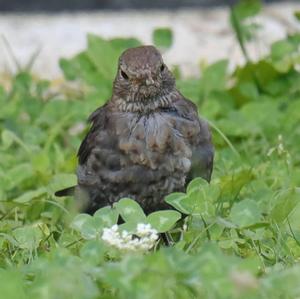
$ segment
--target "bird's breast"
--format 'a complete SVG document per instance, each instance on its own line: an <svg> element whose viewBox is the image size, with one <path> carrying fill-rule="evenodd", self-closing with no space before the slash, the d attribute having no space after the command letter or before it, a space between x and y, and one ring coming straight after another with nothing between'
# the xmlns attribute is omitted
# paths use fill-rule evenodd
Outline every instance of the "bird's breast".
<svg viewBox="0 0 300 299"><path fill-rule="evenodd" d="M77 170L79 185L83 188L88 188L96 194L96 201L112 203L123 197L130 197L137 200L148 211L165 207L163 198L167 193L184 191L187 176L191 169L192 153L193 146L199 136L200 128L197 118L193 120L182 117L172 110L144 115L139 115L135 113L121 113L111 114L105 127L95 133L93 147L86 163L79 166Z"/></svg>
<svg viewBox="0 0 300 299"><path fill-rule="evenodd" d="M178 171L186 174L190 170L191 164L192 149L191 151L193 137L200 131L196 122L181 118L176 115L167 113L153 113L148 115L136 115L132 114L130 118L126 115L121 115L116 123L116 134L118 138L118 143L119 149L123 155L121 161L121 165L125 166L129 164L142 165L152 170L159 170L168 174Z"/></svg>

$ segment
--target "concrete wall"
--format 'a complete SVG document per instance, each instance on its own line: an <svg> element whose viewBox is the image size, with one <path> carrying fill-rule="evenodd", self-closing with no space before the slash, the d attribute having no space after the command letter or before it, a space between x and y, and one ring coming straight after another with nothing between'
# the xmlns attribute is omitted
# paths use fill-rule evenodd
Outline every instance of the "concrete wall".
<svg viewBox="0 0 300 299"><path fill-rule="evenodd" d="M86 34L90 32L109 38L119 36L129 37L133 36L138 38L146 44L150 44L152 31L157 27L172 27L174 34L174 43L171 49L164 54L165 59L168 64L178 64L186 76L199 75L199 62L203 61L210 63L221 58L229 58L232 65L244 62L243 58L233 33L228 22L229 12L227 8L222 8L167 11L143 11L109 12L77 13L43 14L0 14L0 72L6 72L10 73L16 71L16 65L3 37L7 40L16 58L21 65L25 65L36 51L40 52L32 70L44 78L55 78L61 76L58 61L60 57L70 57L86 47ZM293 17L293 13L296 9L300 9L300 5L293 3L266 6L261 16L254 20L262 25L262 29L254 42L248 46L252 58L257 58L266 52L271 42L284 37L289 32L300 30L300 23Z"/></svg>

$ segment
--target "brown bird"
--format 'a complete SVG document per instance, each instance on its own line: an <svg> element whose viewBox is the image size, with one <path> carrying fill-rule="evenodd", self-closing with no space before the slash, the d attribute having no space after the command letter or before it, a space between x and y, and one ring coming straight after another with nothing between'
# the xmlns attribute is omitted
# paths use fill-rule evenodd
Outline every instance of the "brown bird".
<svg viewBox="0 0 300 299"><path fill-rule="evenodd" d="M85 211L91 213L104 206L112 204L122 198L127 197L134 199L142 206L146 213L161 209L170 208L164 201L164 197L172 192L183 191L190 180L196 177L202 177L209 182L212 172L214 151L211 139L210 131L206 122L198 117L196 105L182 96L175 86L175 79L165 64L159 51L154 46L143 46L128 49L120 56L117 74L114 81L112 97L106 104L93 112L89 118L92 125L90 130L84 139L78 151L79 165L77 170L78 186L57 192L56 195L60 196L68 194L75 189L75 196L87 199Z"/></svg>

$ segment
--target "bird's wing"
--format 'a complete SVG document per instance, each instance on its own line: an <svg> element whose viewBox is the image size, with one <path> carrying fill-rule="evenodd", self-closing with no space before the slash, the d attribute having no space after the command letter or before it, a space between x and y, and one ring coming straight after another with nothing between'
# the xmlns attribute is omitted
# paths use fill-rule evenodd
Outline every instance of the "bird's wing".
<svg viewBox="0 0 300 299"><path fill-rule="evenodd" d="M95 145L96 140L96 136L99 132L100 131L104 129L106 121L106 105L104 105L92 113L89 118L88 121L92 123L92 125L89 131L83 140L80 146L77 154L79 161L80 165L84 164L87 160L91 152Z"/></svg>
<svg viewBox="0 0 300 299"><path fill-rule="evenodd" d="M92 123L92 125L89 131L84 139L81 144L79 150L77 154L79 161L79 165L84 165L88 159L89 156L92 150L95 146L96 136L98 131L102 130L105 124L105 112L106 106L104 105L105 106L99 108L91 114L88 120ZM76 188L76 186L71 186L73 187L66 188L55 192L55 195L59 197L63 196L67 196L74 195Z"/></svg>
<svg viewBox="0 0 300 299"><path fill-rule="evenodd" d="M207 122L203 119L198 116L197 110L197 106L192 102L183 97L174 103L177 110L181 116L189 119L193 120L198 123L199 127L199 133L195 136L190 137L189 143L190 143L192 150L192 155L191 168L189 172L186 180L186 184L196 177L201 177L210 182L213 167L214 149L211 138L211 133Z"/></svg>
<svg viewBox="0 0 300 299"><path fill-rule="evenodd" d="M192 162L191 169L187 178L186 182L187 184L196 177L201 177L209 182L210 181L213 167L214 149L211 139L211 135L209 127L206 121L202 119L199 119L200 130L200 134L198 142L193 146L192 155Z"/></svg>

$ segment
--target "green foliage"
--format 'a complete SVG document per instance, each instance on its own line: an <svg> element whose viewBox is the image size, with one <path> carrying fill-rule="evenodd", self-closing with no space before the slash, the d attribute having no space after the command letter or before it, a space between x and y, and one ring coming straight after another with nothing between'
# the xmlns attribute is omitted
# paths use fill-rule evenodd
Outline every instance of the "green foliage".
<svg viewBox="0 0 300 299"><path fill-rule="evenodd" d="M295 11L294 15L297 20L300 20L300 11Z"/></svg>
<svg viewBox="0 0 300 299"><path fill-rule="evenodd" d="M239 3L232 7L230 17L231 24L234 30L242 51L246 59L249 60L248 54L246 50L246 42L250 40L254 37L256 32L259 28L259 25L253 22L247 22L252 17L256 16L261 10L261 0L241 0Z"/></svg>
<svg viewBox="0 0 300 299"><path fill-rule="evenodd" d="M228 61L222 60L204 68L202 78L182 79L179 74L178 87L183 94L194 101L211 125L216 152L213 178L210 184L198 177L190 182L185 193L171 193L165 199L175 210L158 211L146 216L138 204L130 199L122 199L112 207L103 207L93 215L77 214L73 198L55 198L54 191L75 185L76 152L85 132L83 125L88 115L109 98L118 55L126 48L140 44L135 38L108 40L89 34L87 49L69 60L62 59L60 63L66 78L77 83L60 89L52 82L42 81L23 71L9 81L8 88L0 87L0 282L1 298L76 298L164 298L299 298L300 252L300 154L299 150L300 130L300 111L299 34L295 33L273 44L268 55L257 62L248 61L233 71L228 72ZM149 252L123 252L106 244L101 237L105 228L110 228L118 223L121 231L133 232L139 223L149 224L164 235ZM261 5L256 1L245 1L233 8L232 23L245 54L250 30L245 21L258 13ZM159 29L154 34L157 45L167 48L171 42L171 31Z"/></svg>
<svg viewBox="0 0 300 299"><path fill-rule="evenodd" d="M168 28L158 28L153 31L153 35L152 36L154 45L159 48L166 49L172 46L173 39L173 35L172 31Z"/></svg>

